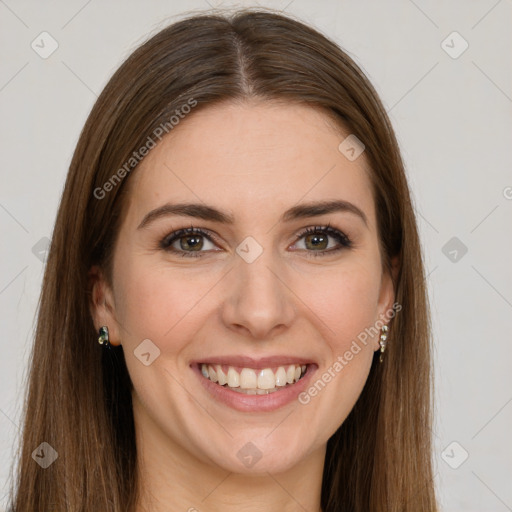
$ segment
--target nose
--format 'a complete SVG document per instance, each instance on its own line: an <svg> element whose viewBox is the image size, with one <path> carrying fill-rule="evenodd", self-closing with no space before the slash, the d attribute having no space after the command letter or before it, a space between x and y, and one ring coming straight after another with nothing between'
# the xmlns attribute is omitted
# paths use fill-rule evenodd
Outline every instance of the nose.
<svg viewBox="0 0 512 512"><path fill-rule="evenodd" d="M222 318L225 325L230 329L250 336L255 339L262 340L267 340L290 327L297 311L293 303L293 293L287 285L284 268L272 260L272 255L270 251L264 251L253 263L248 263L241 258L235 263L236 268L229 272L229 281L226 285L226 299L223 303Z"/></svg>

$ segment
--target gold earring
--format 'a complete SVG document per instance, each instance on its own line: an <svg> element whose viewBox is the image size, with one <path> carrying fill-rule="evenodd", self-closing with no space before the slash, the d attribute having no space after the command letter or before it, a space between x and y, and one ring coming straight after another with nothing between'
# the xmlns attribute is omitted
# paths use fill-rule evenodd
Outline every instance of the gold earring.
<svg viewBox="0 0 512 512"><path fill-rule="evenodd" d="M383 354L386 348L387 342L387 334L389 330L388 326L387 325L383 325L381 330L380 341L379 339L380 351L380 355L379 360L382 364L383 360Z"/></svg>

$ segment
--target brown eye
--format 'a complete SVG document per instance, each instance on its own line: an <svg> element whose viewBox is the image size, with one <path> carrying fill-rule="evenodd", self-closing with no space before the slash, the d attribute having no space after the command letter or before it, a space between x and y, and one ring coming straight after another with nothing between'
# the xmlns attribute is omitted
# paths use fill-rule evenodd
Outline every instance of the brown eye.
<svg viewBox="0 0 512 512"><path fill-rule="evenodd" d="M302 250L305 250L308 255L317 256L322 256L332 254L344 249L352 247L352 242L343 232L329 226L318 226L304 230L299 236L299 241L303 240L304 247L298 247ZM300 243L297 241L296 245Z"/></svg>
<svg viewBox="0 0 512 512"><path fill-rule="evenodd" d="M180 242L180 249L187 251L188 250L199 251L203 247L204 243L201 236L195 235L187 235L178 239Z"/></svg>
<svg viewBox="0 0 512 512"><path fill-rule="evenodd" d="M180 229L166 236L159 244L160 248L171 253L177 253L184 257L199 257L203 255L201 253L209 252L216 247L215 246L212 241L210 235L206 232L198 228L190 227L192 228Z"/></svg>
<svg viewBox="0 0 512 512"><path fill-rule="evenodd" d="M311 234L306 235L305 239L305 244L308 249L319 250L323 250L327 249L329 241L327 236L324 234L317 233Z"/></svg>

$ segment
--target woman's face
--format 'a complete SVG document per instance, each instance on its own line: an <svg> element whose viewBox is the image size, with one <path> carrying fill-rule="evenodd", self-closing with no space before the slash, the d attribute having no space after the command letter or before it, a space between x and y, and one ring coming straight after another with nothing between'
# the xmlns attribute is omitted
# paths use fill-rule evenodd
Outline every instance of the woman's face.
<svg viewBox="0 0 512 512"><path fill-rule="evenodd" d="M195 112L185 119L147 155L131 179L130 192L114 254L113 289L100 282L106 305L96 307L96 323L109 326L112 344L122 343L132 383L135 421L146 442L158 445L158 452L176 458L178 452L193 460L240 473L285 471L325 450L325 444L351 411L366 382L379 335L364 337L365 329L373 328L394 303L391 279L384 273L379 250L375 209L364 156L337 148L348 135L332 125L326 115L311 107L266 102L241 104L229 103ZM340 202L331 212L323 203ZM194 227L192 234L175 232Z"/></svg>

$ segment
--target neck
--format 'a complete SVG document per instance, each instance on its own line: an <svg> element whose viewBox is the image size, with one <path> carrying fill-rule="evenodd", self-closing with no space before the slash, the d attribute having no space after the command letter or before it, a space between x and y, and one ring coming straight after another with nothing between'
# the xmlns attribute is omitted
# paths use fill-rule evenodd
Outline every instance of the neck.
<svg viewBox="0 0 512 512"><path fill-rule="evenodd" d="M139 479L139 499L134 512L167 512L177 510L185 512L239 512L242 507L245 512L294 512L298 510L321 512L320 502L323 467L325 455L325 445L285 472L277 473L242 474L230 472L218 466L206 463L197 459L180 444L169 438L155 423L147 421L147 415L143 421L143 427L138 421L135 413L137 452Z"/></svg>

